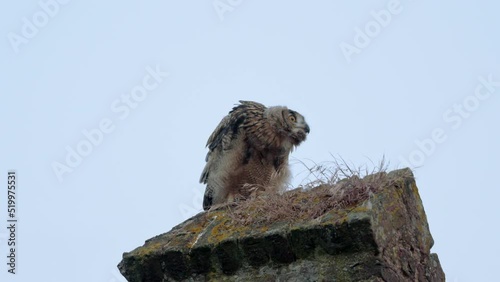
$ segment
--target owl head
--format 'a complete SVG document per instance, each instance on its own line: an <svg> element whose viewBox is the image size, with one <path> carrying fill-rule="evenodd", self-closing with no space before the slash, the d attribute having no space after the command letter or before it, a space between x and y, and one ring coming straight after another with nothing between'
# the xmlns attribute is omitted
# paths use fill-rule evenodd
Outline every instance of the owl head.
<svg viewBox="0 0 500 282"><path fill-rule="evenodd" d="M268 108L269 118L275 122L275 128L279 134L289 140L292 145L297 146L305 140L310 131L310 127L306 122L304 116L297 112L282 106L277 106Z"/></svg>

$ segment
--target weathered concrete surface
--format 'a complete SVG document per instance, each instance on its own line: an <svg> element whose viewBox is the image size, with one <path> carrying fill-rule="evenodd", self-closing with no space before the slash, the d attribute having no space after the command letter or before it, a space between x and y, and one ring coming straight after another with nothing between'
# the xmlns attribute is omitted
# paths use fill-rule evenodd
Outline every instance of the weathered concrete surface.
<svg viewBox="0 0 500 282"><path fill-rule="evenodd" d="M123 259L118 266L121 272L130 282L151 281L446 281L436 254L429 253L433 243L422 204L413 175L408 168L384 175L387 185L375 191L365 200L354 205L330 210L315 219L300 218L264 224L238 224L223 210L208 213L203 212L185 221L168 232L150 239L143 246L123 255ZM311 191L293 192L300 194L294 199L300 202L300 195L305 195Z"/></svg>

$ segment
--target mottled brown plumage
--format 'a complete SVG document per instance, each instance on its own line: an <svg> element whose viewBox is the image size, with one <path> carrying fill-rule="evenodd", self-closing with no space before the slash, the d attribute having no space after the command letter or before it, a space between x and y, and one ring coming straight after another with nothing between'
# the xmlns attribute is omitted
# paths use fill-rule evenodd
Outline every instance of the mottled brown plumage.
<svg viewBox="0 0 500 282"><path fill-rule="evenodd" d="M213 206L231 202L239 198L247 198L252 193L258 190L277 193L283 190L290 175L288 161L289 155L293 148L305 140L310 130L303 116L298 113L283 106L267 107L257 102L241 101L239 105L235 106L222 120L210 136L207 143L209 151L206 157L206 165L201 175L200 182L207 184L202 207L206 210Z"/></svg>

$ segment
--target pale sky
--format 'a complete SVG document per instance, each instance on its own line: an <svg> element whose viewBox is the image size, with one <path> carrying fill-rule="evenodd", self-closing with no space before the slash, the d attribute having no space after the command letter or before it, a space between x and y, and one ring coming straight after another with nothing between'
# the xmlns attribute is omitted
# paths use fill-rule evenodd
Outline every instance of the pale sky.
<svg viewBox="0 0 500 282"><path fill-rule="evenodd" d="M305 178L298 160L311 164L332 161L332 154L360 166L385 157L392 168L413 166L435 244L432 251L438 253L448 281L498 281L500 222L498 173L499 167L500 74L499 5L497 1L310 1L250 1L238 0L194 1L95 1L41 0L37 1L8 1L0 11L0 34L5 38L0 45L1 97L0 196L0 257L0 281L108 282L125 281L116 268L122 254L143 244L145 240L167 231L200 210L204 185L197 183L204 164L206 140L222 117L241 99L257 101L267 105L284 105L303 114L312 129L308 139L292 154L294 186ZM7 184L7 173L11 168L17 171L16 218L16 275L8 274Z"/></svg>

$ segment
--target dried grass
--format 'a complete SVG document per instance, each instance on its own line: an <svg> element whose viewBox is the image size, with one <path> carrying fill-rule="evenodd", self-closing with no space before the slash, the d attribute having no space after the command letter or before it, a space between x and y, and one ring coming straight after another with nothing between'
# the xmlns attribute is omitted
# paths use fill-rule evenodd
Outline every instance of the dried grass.
<svg viewBox="0 0 500 282"><path fill-rule="evenodd" d="M307 184L303 185L296 189L288 191L282 194L264 194L252 199L240 202L235 206L228 209L227 213L234 223L245 225L254 224L259 225L268 224L280 221L301 220L307 221L315 219L330 211L344 209L356 206L366 200L380 189L391 184L386 173L388 165L383 158L371 171L366 166L356 168L341 158L334 158L334 161L309 167L305 163L301 162L308 171Z"/></svg>

